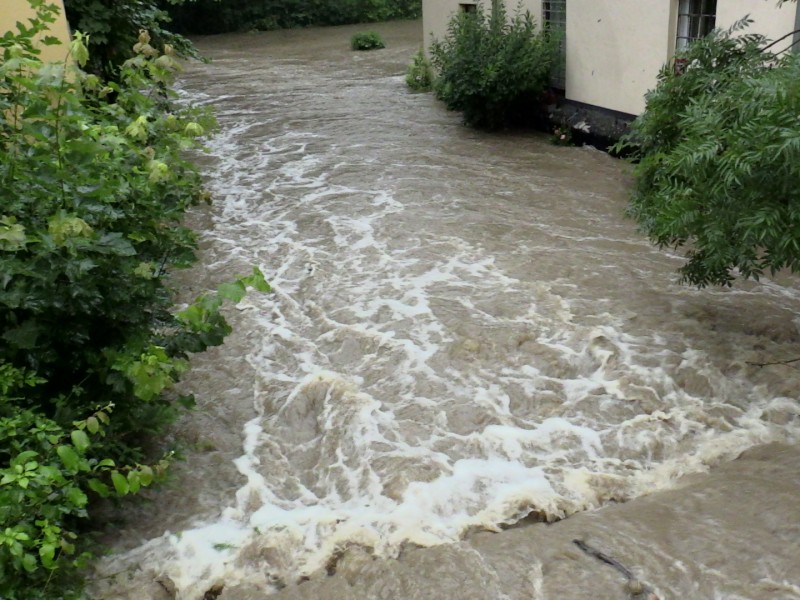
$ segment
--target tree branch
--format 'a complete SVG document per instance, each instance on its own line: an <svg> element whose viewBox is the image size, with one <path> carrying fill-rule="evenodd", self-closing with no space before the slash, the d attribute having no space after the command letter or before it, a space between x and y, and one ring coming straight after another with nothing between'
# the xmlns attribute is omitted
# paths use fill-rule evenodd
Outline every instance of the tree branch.
<svg viewBox="0 0 800 600"><path fill-rule="evenodd" d="M617 560L598 550L578 539L573 539L573 543L584 552L589 555L612 567L623 575L627 580L627 590L632 598L641 598L644 600L660 600L652 588L636 578L634 574Z"/></svg>
<svg viewBox="0 0 800 600"><path fill-rule="evenodd" d="M753 366L762 367L774 365L788 365L793 363L800 362L800 357L782 361L762 362L764 363L746 361L746 364Z"/></svg>
<svg viewBox="0 0 800 600"><path fill-rule="evenodd" d="M796 34L800 33L800 29L789 32L789 33L773 41L769 44L760 50L763 52L767 50L787 38Z"/></svg>

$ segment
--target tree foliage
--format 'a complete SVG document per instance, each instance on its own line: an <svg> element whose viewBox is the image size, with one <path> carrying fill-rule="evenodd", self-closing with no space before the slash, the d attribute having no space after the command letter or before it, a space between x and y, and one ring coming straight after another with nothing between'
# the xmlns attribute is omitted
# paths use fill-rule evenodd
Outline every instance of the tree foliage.
<svg viewBox="0 0 800 600"><path fill-rule="evenodd" d="M251 0L199 0L181 5L169 6L162 0L162 4L173 17L176 30L181 32L209 34L253 29L264 30L321 25L336 25L384 21L396 19L412 19L421 17L421 0L262 0L255 2Z"/></svg>
<svg viewBox="0 0 800 600"><path fill-rule="evenodd" d="M122 63L111 82L81 69L90 56L80 32L69 48L73 61L47 65L38 58L37 38L51 45L59 42L45 35L57 9L44 2L32 0L38 15L0 38L0 291L0 598L71 597L72 573L86 562L87 542L80 529L90 516L92 498L127 496L154 482L167 463L144 452L147 438L165 429L178 410L192 400L169 391L187 367L187 355L220 343L230 329L220 311L223 300L240 301L247 287L269 288L258 270L199 298L183 310L175 312L166 274L195 261L195 234L181 224L186 209L206 199L198 172L185 156L215 124L211 116L194 108L173 106L170 86L178 65L169 47L155 48L147 32L142 31L131 49L132 58Z"/></svg>
<svg viewBox="0 0 800 600"><path fill-rule="evenodd" d="M549 85L551 71L556 61L558 42L555 36L539 29L530 13L519 11L509 18L503 2L496 2L488 14L479 5L475 11L458 13L450 21L446 35L442 40L435 40L431 47L431 62L436 72L435 93L450 109L462 112L465 123L476 127L497 128L513 123L531 123L541 116L541 97Z"/></svg>
<svg viewBox="0 0 800 600"><path fill-rule="evenodd" d="M71 28L84 34L89 53L89 60L84 69L107 79L115 79L118 68L127 60L134 56L132 48L136 44L140 31L145 30L151 36L154 46L162 47L168 43L179 56L197 57L197 53L190 41L182 36L172 33L167 27L171 20L167 8L171 6L182 4L184 0L133 0L64 0L66 15Z"/></svg>
<svg viewBox="0 0 800 600"><path fill-rule="evenodd" d="M661 71L656 88L648 94L646 108L618 149L632 149L639 162L635 168L636 186L628 212L658 246L686 247L687 262L681 269L682 281L697 285L730 285L737 274L756 279L763 273L785 269L800 271L800 84L800 54L773 55L764 36L743 33L744 20L727 31L715 31L705 39L696 41L677 56L679 70L668 64Z"/></svg>

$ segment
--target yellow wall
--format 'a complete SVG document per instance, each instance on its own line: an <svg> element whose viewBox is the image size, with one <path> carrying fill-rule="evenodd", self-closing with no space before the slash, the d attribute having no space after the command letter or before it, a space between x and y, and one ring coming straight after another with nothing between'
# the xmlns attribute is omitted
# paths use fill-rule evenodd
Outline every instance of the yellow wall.
<svg viewBox="0 0 800 600"><path fill-rule="evenodd" d="M27 25L28 19L34 16L34 12L26 0L0 0L0 35L10 30L16 31L16 23L20 21ZM49 34L62 40L62 45L42 47L42 59L46 61L63 61L67 54L67 43L69 39L69 31L64 13L62 0L49 0L57 5L61 10L58 21L51 26Z"/></svg>

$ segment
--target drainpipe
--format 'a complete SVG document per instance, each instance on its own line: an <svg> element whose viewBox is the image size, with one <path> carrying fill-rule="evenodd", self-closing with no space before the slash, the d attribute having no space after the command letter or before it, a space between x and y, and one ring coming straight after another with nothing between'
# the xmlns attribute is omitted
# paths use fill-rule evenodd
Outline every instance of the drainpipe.
<svg viewBox="0 0 800 600"><path fill-rule="evenodd" d="M800 53L800 0L796 4L795 27L794 25L795 33L793 39L793 48L794 52Z"/></svg>

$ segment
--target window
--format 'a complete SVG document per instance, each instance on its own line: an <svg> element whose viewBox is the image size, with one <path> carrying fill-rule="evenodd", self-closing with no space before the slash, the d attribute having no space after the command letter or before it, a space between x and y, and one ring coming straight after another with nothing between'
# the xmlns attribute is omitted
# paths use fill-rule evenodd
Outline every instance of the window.
<svg viewBox="0 0 800 600"><path fill-rule="evenodd" d="M459 4L460 11L466 13L472 13L476 11L476 4L470 4Z"/></svg>
<svg viewBox="0 0 800 600"><path fill-rule="evenodd" d="M676 45L678 50L686 47L692 40L703 38L715 28L717 0L679 0Z"/></svg>
<svg viewBox="0 0 800 600"><path fill-rule="evenodd" d="M566 69L566 0L544 0L542 4L542 19L545 30L552 32L560 37L559 59L551 75L551 85L558 89L565 89Z"/></svg>

